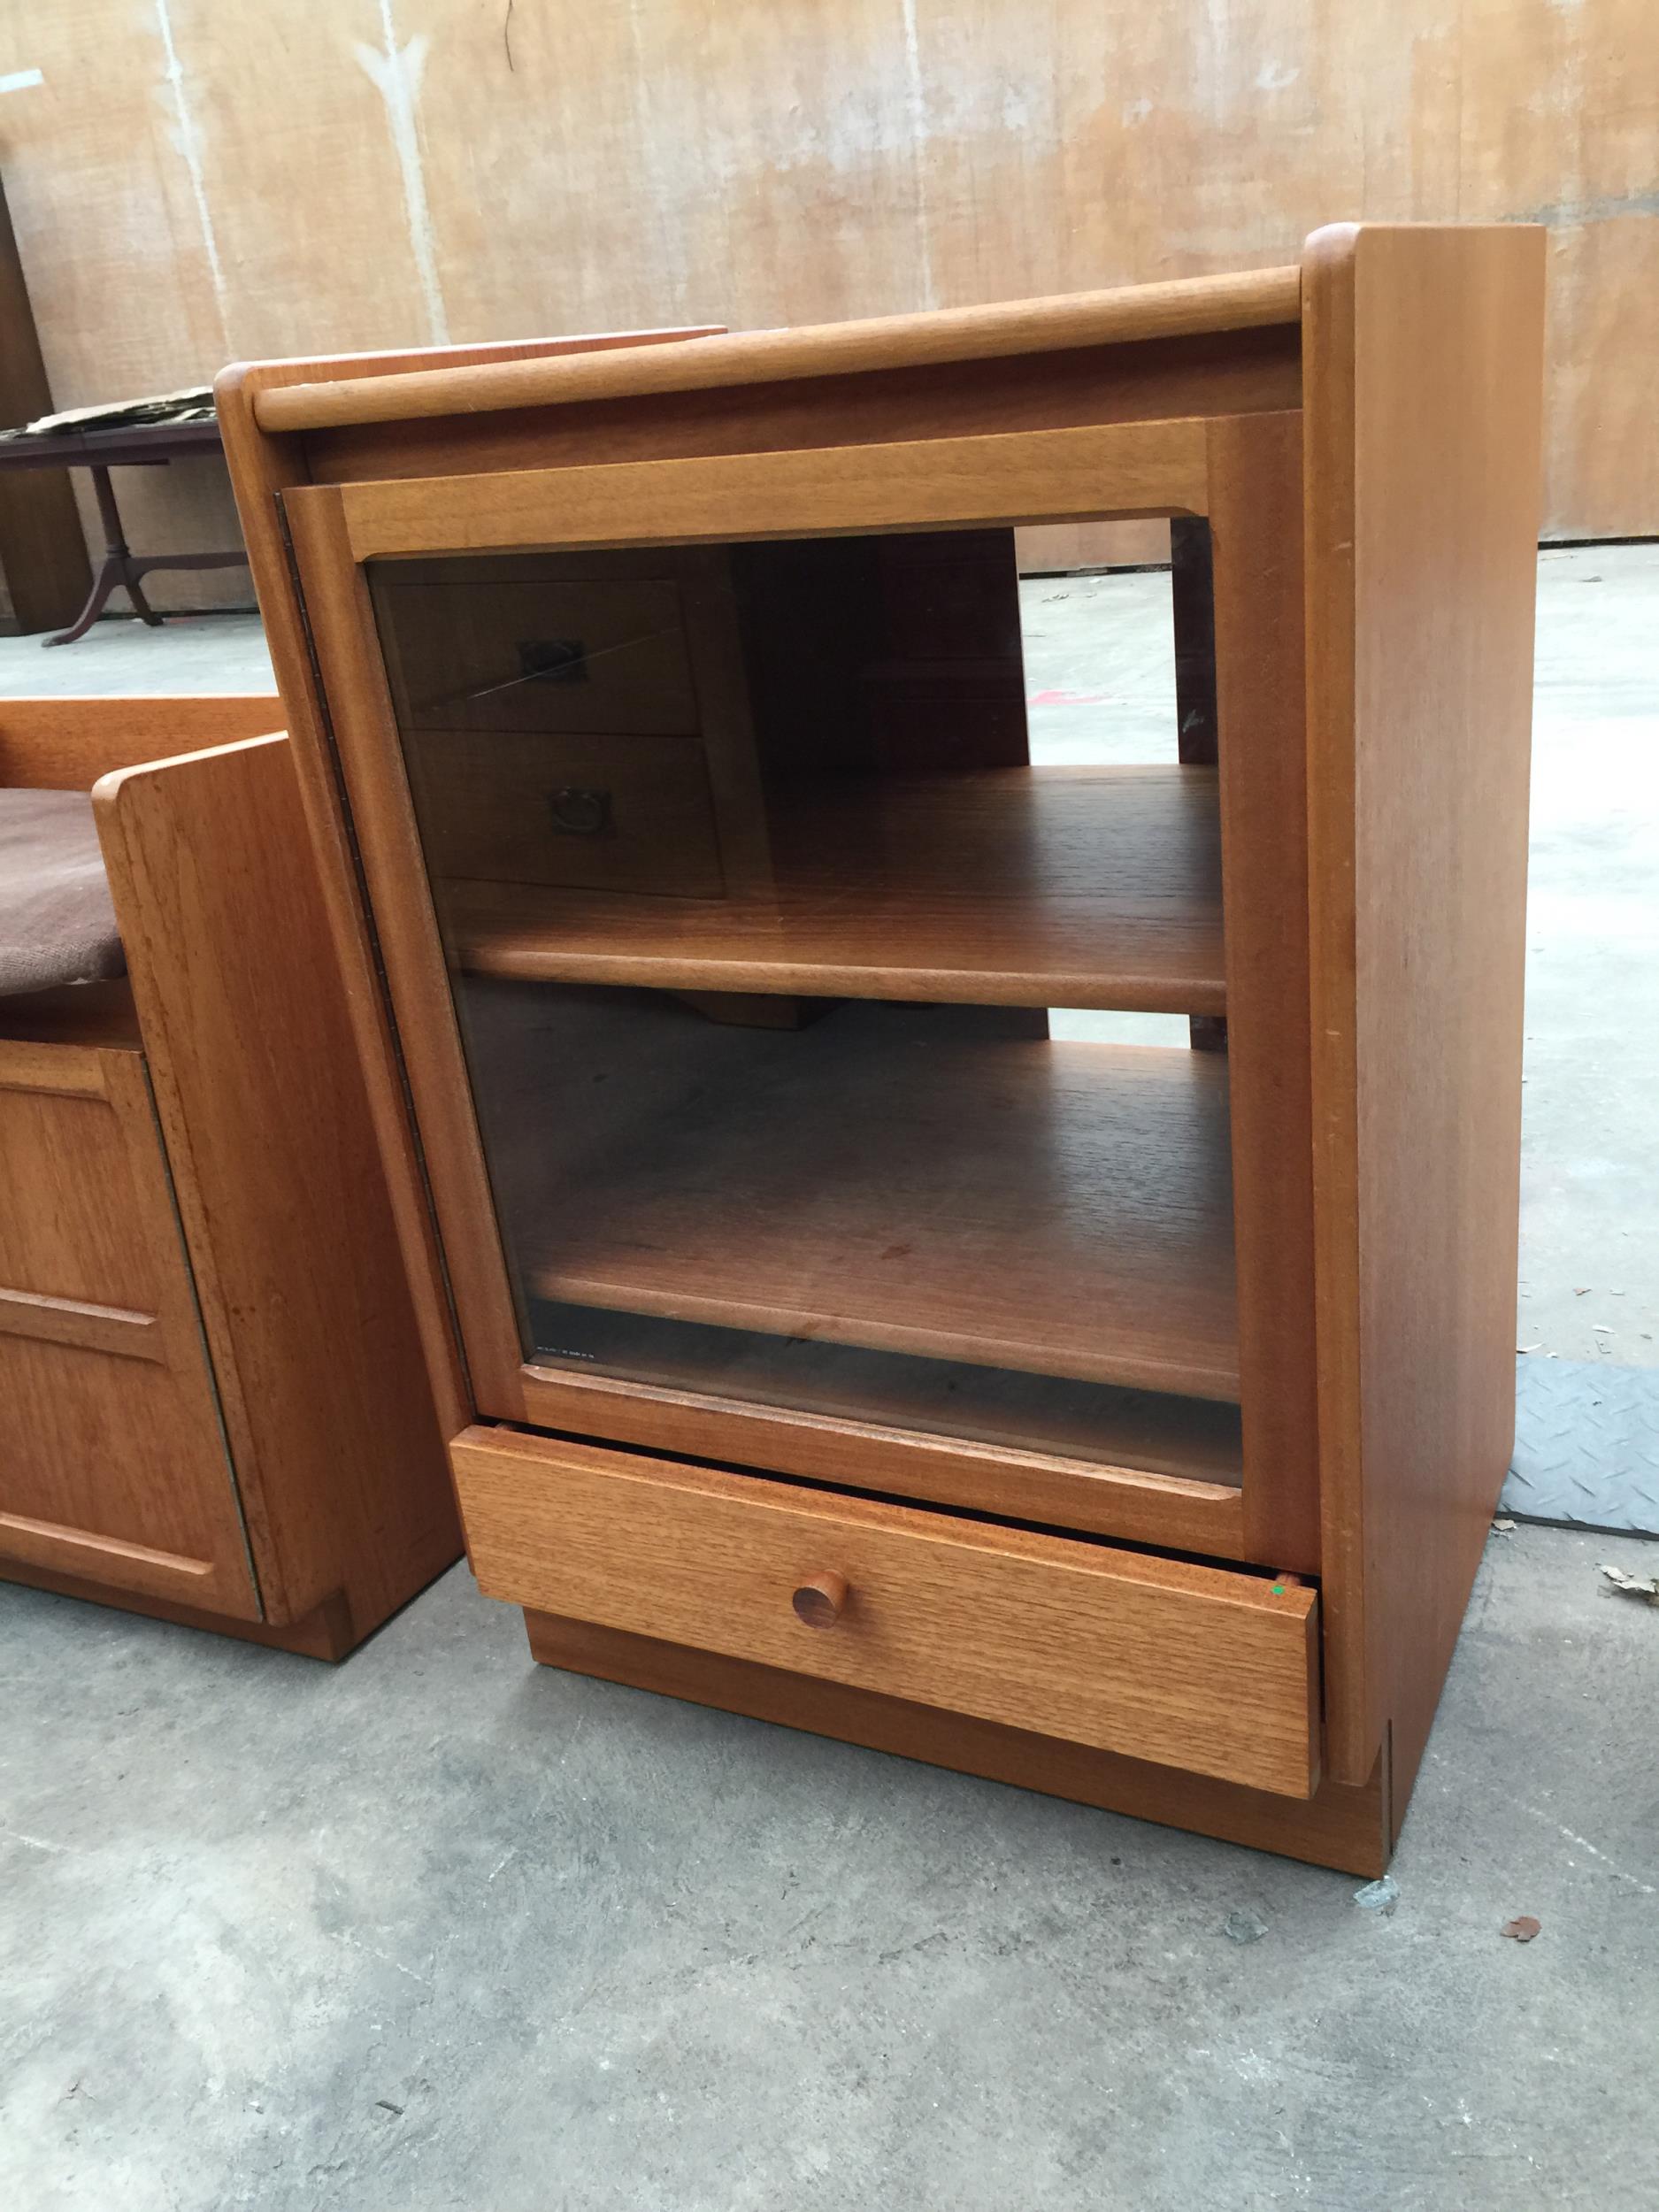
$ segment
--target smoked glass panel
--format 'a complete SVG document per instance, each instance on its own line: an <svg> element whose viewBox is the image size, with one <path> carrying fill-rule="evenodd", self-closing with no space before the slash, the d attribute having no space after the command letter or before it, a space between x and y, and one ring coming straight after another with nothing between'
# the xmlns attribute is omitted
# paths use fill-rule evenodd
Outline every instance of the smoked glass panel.
<svg viewBox="0 0 1659 2212"><path fill-rule="evenodd" d="M1112 706L1138 653L1172 662L1167 576L1139 593L1140 624L1113 649L1090 629L1095 580L1040 583L1021 593L1009 530L375 563L371 588L526 1356L535 1365L1090 1461L1236 1481L1240 1436L1225 1051L1211 1050L1225 1008L1215 771Z"/></svg>

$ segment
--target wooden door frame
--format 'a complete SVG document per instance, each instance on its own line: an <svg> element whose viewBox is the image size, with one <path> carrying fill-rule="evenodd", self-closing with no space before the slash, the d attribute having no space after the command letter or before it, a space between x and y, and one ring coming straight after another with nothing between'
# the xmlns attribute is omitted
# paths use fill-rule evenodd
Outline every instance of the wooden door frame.
<svg viewBox="0 0 1659 2212"><path fill-rule="evenodd" d="M1310 1573L1318 1568L1314 1440L1248 1417L1242 1488L733 1402L526 1363L519 1311L508 1273L363 564L370 558L662 544L1144 514L1205 514L1217 494L1232 516L1299 451L1300 413L1275 417L1178 419L879 445L288 488L280 500L381 959L457 1331L479 1409L493 1417L1037 1519L1120 1538ZM1252 1064L1273 1076L1248 1093L1233 1160L1269 1185L1250 1250L1268 1260L1276 1173L1295 1176L1297 1161L1256 1118L1286 1081L1305 1083L1306 1053L1291 1064L1282 1023ZM1291 653L1300 683L1300 626L1285 628L1283 569L1240 698L1290 697L1284 682ZM1271 1346L1252 1365L1258 1394L1309 1356L1301 1310L1311 1307L1311 1256L1296 1245L1305 1296L1264 1322ZM1256 992L1286 917L1276 910L1260 930L1229 932L1229 974ZM1300 694L1272 732L1293 787L1302 773ZM1231 600L1245 631L1256 603L1244 565L1234 563ZM1249 782L1234 778L1235 837L1248 835ZM1291 968L1305 980L1305 912ZM1250 473L1263 437L1275 440L1274 455Z"/></svg>

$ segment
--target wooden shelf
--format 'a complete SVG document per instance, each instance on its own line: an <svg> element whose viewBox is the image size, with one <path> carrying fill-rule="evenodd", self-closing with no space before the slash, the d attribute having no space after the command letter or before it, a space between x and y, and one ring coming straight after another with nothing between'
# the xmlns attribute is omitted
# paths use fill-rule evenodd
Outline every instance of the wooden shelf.
<svg viewBox="0 0 1659 2212"><path fill-rule="evenodd" d="M514 978L718 991L1218 1014L1225 1010L1216 772L1210 767L1044 767L824 782L780 794L768 808L773 885L769 892L713 901L571 891L521 883L448 882L438 887L454 960L472 972Z"/></svg>
<svg viewBox="0 0 1659 2212"><path fill-rule="evenodd" d="M1033 1018L992 1009L848 1005L794 1033L716 1026L674 1001L643 994L532 990L465 979L461 1005L503 1232L529 1294L554 1302L1135 1388L1236 1401L1239 1385L1225 1061L1220 1055L1067 1042L1032 1035Z"/></svg>

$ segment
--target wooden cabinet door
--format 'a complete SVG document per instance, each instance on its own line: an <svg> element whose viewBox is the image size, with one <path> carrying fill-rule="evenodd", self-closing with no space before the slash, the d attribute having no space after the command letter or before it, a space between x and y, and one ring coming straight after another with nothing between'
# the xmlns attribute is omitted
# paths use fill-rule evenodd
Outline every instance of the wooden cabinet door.
<svg viewBox="0 0 1659 2212"><path fill-rule="evenodd" d="M1300 563L1302 422L1294 412L1203 423L1174 419L874 446L296 488L282 496L413 1113L473 1405L490 1417L1307 1574L1317 1571ZM685 561L688 544L732 565L737 637L806 624L804 549L864 547L881 589L866 603L844 575L841 706L857 730L834 760L795 741L794 702L830 682L750 686L768 870L702 900L648 866L618 890L626 842L597 807L611 885L526 865L516 823L551 841L533 778L489 810L493 864L474 838L479 778L433 781L423 716L513 696L528 717L533 641L588 642L565 601L511 603L511 661L468 603L456 678L438 668L433 591L521 587L503 564L560 565ZM1028 763L1025 749L941 751L933 712L966 681L991 730L1024 692L982 541L1002 532L999 575L1012 585L1009 518L1087 511L1210 518L1221 765ZM1228 1055L1114 1047L1050 1022L1080 1009L1228 1017ZM608 701L626 687L618 667L590 686ZM408 674L405 633L432 657Z"/></svg>
<svg viewBox="0 0 1659 2212"><path fill-rule="evenodd" d="M7 1559L247 1620L260 1618L260 1606L142 1054L130 1050L0 1041L0 1575Z"/></svg>

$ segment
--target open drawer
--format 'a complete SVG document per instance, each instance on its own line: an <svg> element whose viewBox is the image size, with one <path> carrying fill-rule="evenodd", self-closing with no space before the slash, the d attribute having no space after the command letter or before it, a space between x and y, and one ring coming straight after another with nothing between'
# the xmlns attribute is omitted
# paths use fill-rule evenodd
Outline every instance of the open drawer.
<svg viewBox="0 0 1659 2212"><path fill-rule="evenodd" d="M473 1569L485 1593L522 1606L816 1677L1290 1796L1310 1797L1318 1778L1317 1597L1310 1588L1148 1554L513 1431L473 1427L450 1447Z"/></svg>

